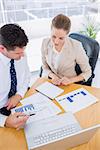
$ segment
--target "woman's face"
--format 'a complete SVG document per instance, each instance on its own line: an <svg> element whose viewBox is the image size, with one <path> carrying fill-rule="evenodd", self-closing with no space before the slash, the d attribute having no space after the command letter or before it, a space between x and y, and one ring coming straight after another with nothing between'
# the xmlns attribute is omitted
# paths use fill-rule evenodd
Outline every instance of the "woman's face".
<svg viewBox="0 0 100 150"><path fill-rule="evenodd" d="M68 31L66 31L62 29L58 29L54 27L52 27L51 31L51 35L52 41L56 50L60 51L61 50L63 45L64 45L67 32Z"/></svg>

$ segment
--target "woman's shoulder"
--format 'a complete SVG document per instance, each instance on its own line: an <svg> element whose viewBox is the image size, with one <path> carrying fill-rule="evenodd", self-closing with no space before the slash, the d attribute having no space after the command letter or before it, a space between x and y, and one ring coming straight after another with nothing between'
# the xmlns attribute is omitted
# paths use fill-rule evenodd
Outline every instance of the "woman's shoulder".
<svg viewBox="0 0 100 150"><path fill-rule="evenodd" d="M44 38L42 44L41 51L45 54L49 53L48 52L48 48L50 47L51 48L52 43L51 45L51 40L48 36L48 38Z"/></svg>
<svg viewBox="0 0 100 150"><path fill-rule="evenodd" d="M44 44L48 44L52 42L51 41L50 37L46 37L48 38L44 38L43 41Z"/></svg>
<svg viewBox="0 0 100 150"><path fill-rule="evenodd" d="M81 42L77 40L70 37L68 37L70 44L74 45L75 46L80 46L81 44Z"/></svg>
<svg viewBox="0 0 100 150"><path fill-rule="evenodd" d="M70 37L68 37L69 41L69 44L72 50L74 49L74 52L78 54L78 53L81 54L79 53L84 53L85 51L81 42L75 39L73 39Z"/></svg>

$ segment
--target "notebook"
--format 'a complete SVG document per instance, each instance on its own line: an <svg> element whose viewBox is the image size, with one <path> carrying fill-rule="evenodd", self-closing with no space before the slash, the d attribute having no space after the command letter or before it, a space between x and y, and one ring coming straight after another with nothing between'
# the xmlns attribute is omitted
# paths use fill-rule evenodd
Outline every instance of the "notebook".
<svg viewBox="0 0 100 150"><path fill-rule="evenodd" d="M37 87L36 90L48 97L52 99L53 99L59 95L64 92L64 90L51 83L47 81Z"/></svg>

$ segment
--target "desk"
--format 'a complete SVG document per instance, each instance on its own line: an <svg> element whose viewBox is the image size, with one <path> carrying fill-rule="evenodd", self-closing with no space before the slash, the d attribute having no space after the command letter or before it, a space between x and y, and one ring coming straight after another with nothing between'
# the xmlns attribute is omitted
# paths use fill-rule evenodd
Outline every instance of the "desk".
<svg viewBox="0 0 100 150"><path fill-rule="evenodd" d="M27 146L25 138L24 132L23 130L17 131L15 130L17 129L5 128L0 128L0 150L27 150ZM97 101L99 102L76 113L75 114L76 117L82 127L85 128L98 124L100 124L100 101ZM100 150L100 140L99 142L100 136L100 129L96 134L90 141L89 143L81 145L77 147L70 149L73 150ZM100 100L100 89L95 88L81 85L75 84L71 84L73 85L65 86L66 87L62 86L62 87L65 91L65 93L67 93L76 89L83 87L88 90L88 91L94 95ZM27 92L26 97L37 91L34 90L34 86L35 87L43 82L44 82L45 79L37 79L37 80L29 91ZM66 148L64 149L66 150Z"/></svg>

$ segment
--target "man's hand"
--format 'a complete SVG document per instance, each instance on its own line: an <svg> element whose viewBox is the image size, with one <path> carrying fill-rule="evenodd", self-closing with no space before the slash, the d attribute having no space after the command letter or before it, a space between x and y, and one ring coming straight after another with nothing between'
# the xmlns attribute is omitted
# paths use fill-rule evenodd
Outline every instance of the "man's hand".
<svg viewBox="0 0 100 150"><path fill-rule="evenodd" d="M20 127L21 127L25 124L29 117L30 116L27 116L20 112L12 114L11 115L7 117L5 124L6 127L10 127L18 129L20 129Z"/></svg>
<svg viewBox="0 0 100 150"><path fill-rule="evenodd" d="M17 105L20 101L21 100L21 96L17 94L8 99L8 101L6 105L6 106L8 110L16 106L17 106Z"/></svg>

